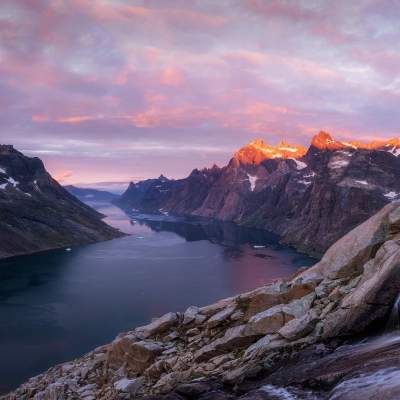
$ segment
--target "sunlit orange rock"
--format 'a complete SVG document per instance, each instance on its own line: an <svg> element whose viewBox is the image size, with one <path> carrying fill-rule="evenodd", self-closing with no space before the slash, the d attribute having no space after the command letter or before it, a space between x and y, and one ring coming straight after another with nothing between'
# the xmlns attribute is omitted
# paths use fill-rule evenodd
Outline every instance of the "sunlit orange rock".
<svg viewBox="0 0 400 400"><path fill-rule="evenodd" d="M277 146L271 146L267 144L261 139L255 139L235 153L234 158L237 162L244 164L253 164L257 165L266 159L283 158L283 159L292 158L301 158L307 153L307 149L299 145L292 145L282 140Z"/></svg>

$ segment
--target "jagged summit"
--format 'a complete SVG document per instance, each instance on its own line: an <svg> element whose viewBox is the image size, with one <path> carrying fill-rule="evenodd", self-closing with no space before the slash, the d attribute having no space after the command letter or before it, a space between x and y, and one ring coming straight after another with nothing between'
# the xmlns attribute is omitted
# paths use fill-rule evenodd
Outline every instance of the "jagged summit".
<svg viewBox="0 0 400 400"><path fill-rule="evenodd" d="M168 181L169 179L165 176L162 174L157 178L161 181Z"/></svg>
<svg viewBox="0 0 400 400"><path fill-rule="evenodd" d="M267 159L285 159L292 158L297 159L301 158L307 154L308 150L304 147L300 145L293 145L282 139L276 146L266 144L262 138L256 138L234 154L233 161L242 164L248 164L257 165ZM367 143L356 141L341 141L334 139L330 133L323 131L319 131L312 139L309 149L326 150L330 151L345 150L385 150L391 152L396 155L400 155L400 138L394 138L387 140L378 140Z"/></svg>
<svg viewBox="0 0 400 400"><path fill-rule="evenodd" d="M13 145L6 145L0 144L0 154L7 154L18 153L18 152L14 147Z"/></svg>
<svg viewBox="0 0 400 400"><path fill-rule="evenodd" d="M321 131L313 137L311 144L311 146L315 147L322 150L335 150L346 147L344 144L333 139L333 138L329 133L322 131Z"/></svg>
<svg viewBox="0 0 400 400"><path fill-rule="evenodd" d="M376 150L388 148L392 148L394 150L400 148L400 138L394 138L387 140L377 140L367 143L359 141L339 141L334 139L328 132L321 131L312 138L311 146L321 150L338 150L343 149L366 150Z"/></svg>
<svg viewBox="0 0 400 400"><path fill-rule="evenodd" d="M285 158L302 158L306 153L307 149L300 145L292 145L283 140L281 140L277 146L273 146L266 144L263 140L258 138L243 147L234 155L234 159L240 163L247 164L259 164L266 159Z"/></svg>

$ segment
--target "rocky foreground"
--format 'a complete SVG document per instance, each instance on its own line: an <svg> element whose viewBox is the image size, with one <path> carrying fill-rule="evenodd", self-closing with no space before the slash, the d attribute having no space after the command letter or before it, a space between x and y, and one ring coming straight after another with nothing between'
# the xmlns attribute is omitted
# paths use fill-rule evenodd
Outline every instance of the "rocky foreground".
<svg viewBox="0 0 400 400"><path fill-rule="evenodd" d="M8 145L0 145L0 258L7 257L67 246L97 242L123 236L120 232L102 221L103 215L86 205L70 194L50 176L39 158L30 158Z"/></svg>
<svg viewBox="0 0 400 400"><path fill-rule="evenodd" d="M81 358L52 368L24 384L3 399L140 399L183 400L187 399L218 400L237 399L300 399L361 400L376 399L378 392L380 400L400 398L400 341L398 337L384 340L382 346L378 342L364 343L359 340L372 332L378 332L383 327L400 288L400 202L389 205L333 245L316 265L286 280L280 280L259 289L200 308L192 306L183 313L170 313L130 332L120 334L113 342L97 349ZM342 346L358 338L359 344Z"/></svg>

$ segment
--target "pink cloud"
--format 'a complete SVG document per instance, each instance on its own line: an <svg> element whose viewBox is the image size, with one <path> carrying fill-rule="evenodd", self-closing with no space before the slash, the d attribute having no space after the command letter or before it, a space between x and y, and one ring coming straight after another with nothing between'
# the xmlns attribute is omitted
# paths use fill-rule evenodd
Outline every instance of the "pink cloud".
<svg viewBox="0 0 400 400"><path fill-rule="evenodd" d="M178 68L171 66L169 66L162 71L160 75L160 83L167 86L176 86L174 87L181 86L184 82L185 80L184 75Z"/></svg>
<svg viewBox="0 0 400 400"><path fill-rule="evenodd" d="M35 122L44 122L49 121L49 117L45 115L37 114L38 115L33 115L32 117L32 121Z"/></svg>
<svg viewBox="0 0 400 400"><path fill-rule="evenodd" d="M56 180L60 183L62 183L73 175L73 171L67 170L69 171L65 171L59 172L57 173L53 176L55 180Z"/></svg>
<svg viewBox="0 0 400 400"><path fill-rule="evenodd" d="M101 117L96 116L86 115L78 115L80 116L76 116L62 117L57 119L56 121L60 123L67 124L79 124L87 121L91 121L99 119Z"/></svg>

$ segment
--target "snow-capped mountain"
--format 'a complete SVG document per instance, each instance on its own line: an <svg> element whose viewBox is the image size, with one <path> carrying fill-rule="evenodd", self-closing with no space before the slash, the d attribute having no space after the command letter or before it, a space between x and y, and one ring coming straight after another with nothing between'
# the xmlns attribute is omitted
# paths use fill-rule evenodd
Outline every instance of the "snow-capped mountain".
<svg viewBox="0 0 400 400"><path fill-rule="evenodd" d="M283 240L311 254L319 255L346 233L390 202L400 199L400 141L396 139L366 143L337 141L325 132L320 132L313 139L308 149L282 142L277 146L270 146L258 139L238 150L226 167L200 170L194 170L189 177L179 180L154 179L132 184L117 202L121 207L149 212L165 212L181 215L195 215L233 221L251 226L265 228L281 235Z"/></svg>

